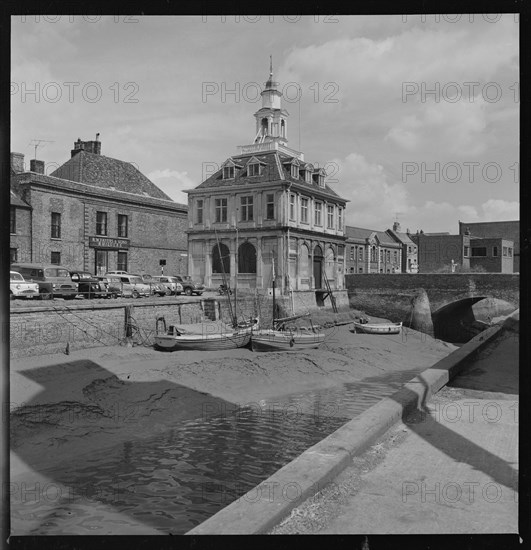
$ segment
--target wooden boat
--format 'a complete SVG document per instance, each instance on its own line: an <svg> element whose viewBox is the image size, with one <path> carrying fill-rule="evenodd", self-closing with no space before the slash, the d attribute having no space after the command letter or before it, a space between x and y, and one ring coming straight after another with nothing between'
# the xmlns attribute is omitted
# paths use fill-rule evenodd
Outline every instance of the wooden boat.
<svg viewBox="0 0 531 550"><path fill-rule="evenodd" d="M396 323L365 323L353 322L354 330L351 330L351 332L360 332L368 334L400 334L402 326L402 322Z"/></svg>
<svg viewBox="0 0 531 550"><path fill-rule="evenodd" d="M247 323L240 323L234 328L219 322L215 323L206 323L180 326L170 325L167 330L160 334L156 334L154 338L154 344L156 349L168 351L183 350L192 350L213 351L243 347L249 343L253 326L258 325L258 320L255 319Z"/></svg>
<svg viewBox="0 0 531 550"><path fill-rule="evenodd" d="M294 351L317 348L322 344L325 338L325 333L314 332L309 329L283 330L267 329L260 329L258 330L253 330L251 337L251 346L254 351Z"/></svg>
<svg viewBox="0 0 531 550"><path fill-rule="evenodd" d="M275 288L274 259L273 262L273 314L272 327L267 329L259 329L253 328L251 336L251 349L254 351L296 351L306 349L318 348L325 340L325 334L317 331L316 327L290 328L287 324L288 322L309 315L305 314L279 319L275 319Z"/></svg>

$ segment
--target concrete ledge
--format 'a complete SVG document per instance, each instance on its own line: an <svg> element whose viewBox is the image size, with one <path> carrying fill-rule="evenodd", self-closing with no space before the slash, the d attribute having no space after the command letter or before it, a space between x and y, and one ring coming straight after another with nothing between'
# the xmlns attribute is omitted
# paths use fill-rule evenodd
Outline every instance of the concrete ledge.
<svg viewBox="0 0 531 550"><path fill-rule="evenodd" d="M518 310L503 323L489 328L412 380L390 397L382 400L303 453L259 485L187 533L191 535L210 534L256 534L268 532L302 502L320 490L346 467L354 456L362 453L390 428L404 416L427 401L430 395L437 392L465 366L467 361L488 343L498 336L508 323L518 315Z"/></svg>

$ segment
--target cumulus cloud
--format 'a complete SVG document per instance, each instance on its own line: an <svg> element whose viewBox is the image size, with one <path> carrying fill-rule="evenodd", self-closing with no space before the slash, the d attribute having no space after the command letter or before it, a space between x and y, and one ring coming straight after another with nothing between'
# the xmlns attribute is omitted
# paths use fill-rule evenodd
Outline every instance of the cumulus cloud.
<svg viewBox="0 0 531 550"><path fill-rule="evenodd" d="M186 171L181 172L167 168L161 170L159 169L149 173L147 177L175 201L180 203L187 204L188 200L187 194L182 190L191 189L198 185L198 182L194 182L188 175Z"/></svg>
<svg viewBox="0 0 531 550"><path fill-rule="evenodd" d="M484 221L495 221L518 220L520 216L519 207L519 203L515 201L508 201L496 199L491 199L482 204L481 209L482 207Z"/></svg>
<svg viewBox="0 0 531 550"><path fill-rule="evenodd" d="M491 143L491 139L485 132L488 121L487 104L482 98L478 98L473 103L463 102L455 104L444 101L436 103L425 103L415 106L416 114L403 116L396 125L391 128L385 138L407 151L415 151L419 154L438 152L444 151L445 157L452 156L456 158L475 157L483 153Z"/></svg>
<svg viewBox="0 0 531 550"><path fill-rule="evenodd" d="M331 185L337 193L351 201L347 206L346 224L356 226L367 226L371 228L381 228L383 223L390 225L396 212L407 210L407 193L402 183L390 183L383 166L369 162L363 155L353 152L344 159L334 159L333 163L336 165L340 183Z"/></svg>

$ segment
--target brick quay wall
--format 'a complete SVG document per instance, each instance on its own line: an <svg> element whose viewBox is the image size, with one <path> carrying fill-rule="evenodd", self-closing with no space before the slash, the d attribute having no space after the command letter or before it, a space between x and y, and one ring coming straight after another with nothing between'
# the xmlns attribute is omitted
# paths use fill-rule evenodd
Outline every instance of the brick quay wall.
<svg viewBox="0 0 531 550"><path fill-rule="evenodd" d="M178 325L220 319L230 323L230 314L227 297L191 298L186 301L170 301L158 298L121 301L81 303L59 301L55 303L39 302L39 306L11 307L9 332L10 358L16 358L58 353L94 347L120 345L130 340L137 344L149 346L153 344L158 317L164 317L167 325L174 324ZM270 326L272 315L272 295L240 292L237 297L236 311L239 319L259 316L262 326ZM293 292L293 309L295 314L323 312L331 312L330 297L326 298L323 306L317 305L315 292ZM292 316L292 300L290 295L277 297L278 316ZM334 294L339 311L348 311L348 297L346 291L336 291ZM128 306L132 307L128 325L126 311ZM3 338L7 338L6 330Z"/></svg>
<svg viewBox="0 0 531 550"><path fill-rule="evenodd" d="M11 358L15 358L66 352L67 344L70 350L123 344L127 341L126 324L126 306L132 306L130 313L130 329L132 341L138 344L152 345L155 332L157 316L163 316L168 324L183 324L200 322L204 319L214 319L219 316L219 307L213 299L191 299L185 302L164 302L160 299L151 299L109 303L77 304L70 302L65 306L62 302L55 304L11 309L9 335Z"/></svg>

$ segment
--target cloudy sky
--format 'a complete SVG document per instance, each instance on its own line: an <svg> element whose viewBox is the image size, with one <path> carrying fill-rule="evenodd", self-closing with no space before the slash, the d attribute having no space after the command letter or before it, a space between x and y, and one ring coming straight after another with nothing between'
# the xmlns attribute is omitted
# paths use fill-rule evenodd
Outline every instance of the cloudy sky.
<svg viewBox="0 0 531 550"><path fill-rule="evenodd" d="M33 139L43 140L36 157L47 162L47 174L68 159L75 139L90 140L99 132L103 155L131 162L177 202L188 200L182 190L196 186L241 145L252 143L256 134L253 113L260 108L259 92L269 74L269 55L273 56L275 77L284 93L284 107L289 111L288 145L305 153L305 160L326 168L329 184L348 200L346 224L384 230L398 217L403 229L458 232L458 222L519 219L519 64L517 15L480 15L442 16L220 17L95 17L69 16L41 18L17 16L12 19L11 150L26 154L27 164L34 155Z"/></svg>

